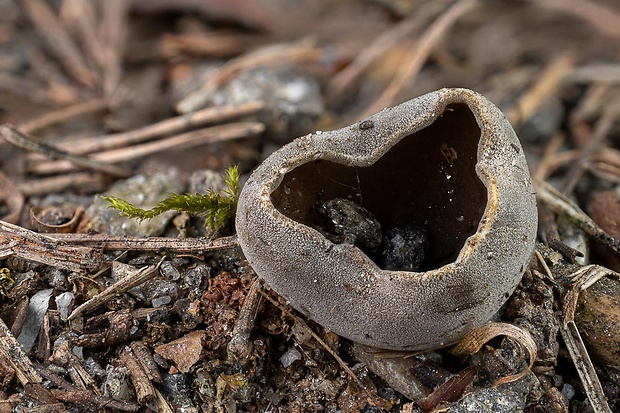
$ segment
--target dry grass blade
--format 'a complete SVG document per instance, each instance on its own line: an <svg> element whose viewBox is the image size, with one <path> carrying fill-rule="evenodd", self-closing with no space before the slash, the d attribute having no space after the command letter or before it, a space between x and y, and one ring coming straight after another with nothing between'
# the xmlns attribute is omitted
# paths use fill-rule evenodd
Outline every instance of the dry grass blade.
<svg viewBox="0 0 620 413"><path fill-rule="evenodd" d="M537 345L528 331L514 325L505 323L488 323L477 328L468 333L456 346L451 349L451 353L460 358L465 358L478 352L487 341L499 336L506 336L512 338L518 343L527 351L529 358L528 368L516 374L507 376L497 380L492 386L495 387L518 380L528 374L533 366L536 359L537 351Z"/></svg>
<svg viewBox="0 0 620 413"><path fill-rule="evenodd" d="M102 173L79 172L50 177L26 180L15 185L24 196L43 195L51 193L60 192L70 188L77 188L86 189L95 192L101 192L105 187L105 179Z"/></svg>
<svg viewBox="0 0 620 413"><path fill-rule="evenodd" d="M442 2L436 1L421 5L421 10L413 14L376 38L368 47L361 51L349 65L333 77L325 89L332 99L340 95L358 78L360 74L378 58L402 39L415 31L446 6Z"/></svg>
<svg viewBox="0 0 620 413"><path fill-rule="evenodd" d="M107 110L109 103L106 99L94 99L94 100L83 102L64 108L54 111L31 121L19 125L19 130L25 133L30 133L54 124L60 123L76 117L95 112Z"/></svg>
<svg viewBox="0 0 620 413"><path fill-rule="evenodd" d="M574 315L577 308L579 295L580 292L585 290L594 284L602 278L609 276L620 278L620 274L608 268L598 265L587 265L570 275L574 282L564 298L563 309L565 324L574 320Z"/></svg>
<svg viewBox="0 0 620 413"><path fill-rule="evenodd" d="M14 76L8 73L1 72L0 75L0 90L7 93L26 98L32 101L47 105L55 103L53 97L45 90L41 88L35 83L20 76Z"/></svg>
<svg viewBox="0 0 620 413"><path fill-rule="evenodd" d="M78 38L82 44L84 52L87 54L90 61L94 62L100 72L105 65L106 56L103 52L103 48L100 37L98 33L99 26L97 12L97 7L101 2L94 1L88 2L84 2L80 0L64 0L60 6L59 16L62 21L74 34L76 38Z"/></svg>
<svg viewBox="0 0 620 413"><path fill-rule="evenodd" d="M269 39L254 33L250 34L240 33L214 33L192 34L166 34L161 38L160 45L160 49L163 55L169 58L181 54L187 53L195 55L226 57L234 56L246 52L253 47L255 47L262 43L267 43Z"/></svg>
<svg viewBox="0 0 620 413"><path fill-rule="evenodd" d="M127 29L128 26L126 21L128 17L130 5L130 1L126 0L108 0L100 2L102 9L102 23L100 29L100 37L103 47L102 53L105 57L103 64L103 88L105 93L109 95L115 90L120 81L123 65L122 61Z"/></svg>
<svg viewBox="0 0 620 413"><path fill-rule="evenodd" d="M93 155L89 160L100 165L105 165L109 168L118 168L110 165L115 163L138 159L161 151L186 149L206 144L258 135L264 131L265 127L262 123L254 122L238 122L201 129L162 139L137 145L101 152ZM53 161L32 165L31 171L38 174L51 174L70 171L75 168L73 159L77 157L70 154L66 161Z"/></svg>
<svg viewBox="0 0 620 413"><path fill-rule="evenodd" d="M104 303L136 286L141 284L154 277L158 274L159 269L165 258L163 256L157 264L140 269L133 273L124 277L120 280L107 288L99 294L79 306L69 315L68 320L70 321L81 315L93 310Z"/></svg>
<svg viewBox="0 0 620 413"><path fill-rule="evenodd" d="M144 142L151 139L181 132L190 128L197 128L209 123L225 122L232 119L255 114L265 107L265 103L258 101L251 101L236 105L216 106L168 119L137 129L125 132L79 139L70 142L58 144L58 148L68 151L73 154L86 154L119 148Z"/></svg>
<svg viewBox="0 0 620 413"><path fill-rule="evenodd" d="M620 15L612 9L592 1L584 0L531 0L542 7L549 8L566 13L570 14L587 22L595 29L608 36L620 39Z"/></svg>
<svg viewBox="0 0 620 413"><path fill-rule="evenodd" d="M56 54L60 63L65 66L68 73L80 82L88 86L93 86L96 81L96 77L92 71L88 68L84 61L79 48L65 29L59 20L48 2L41 0L23 0L22 3L25 10L39 34L40 38L47 43L48 47Z"/></svg>
<svg viewBox="0 0 620 413"><path fill-rule="evenodd" d="M565 324L560 322L560 332L577 370L589 400L595 413L610 413L612 412L608 404L600 382L597 377L596 372L574 321L570 321Z"/></svg>
<svg viewBox="0 0 620 413"><path fill-rule="evenodd" d="M614 95L617 95L617 89L604 84L592 84L585 90L583 98L573 112L568 116L569 124L574 134L576 125L581 124L597 117L607 108L608 103L614 99ZM576 140L575 144L579 147L583 146L583 142L580 140Z"/></svg>
<svg viewBox="0 0 620 413"><path fill-rule="evenodd" d="M607 413L611 412L598 377L574 320L574 316L578 303L579 293L592 285L602 278L608 276L612 276L619 277L619 274L607 268L597 265L587 265L569 276L573 279L573 284L565 296L563 302L563 321L560 325L560 331L575 365L588 397L595 413Z"/></svg>
<svg viewBox="0 0 620 413"><path fill-rule="evenodd" d="M116 177L127 177L131 175L130 170L117 166L111 165L77 155L73 155L59 149L51 145L40 142L35 138L21 132L13 126L8 124L0 125L0 135L8 142L16 146L26 150L44 154L48 156L65 159L73 164L89 169L103 172Z"/></svg>
<svg viewBox="0 0 620 413"><path fill-rule="evenodd" d="M553 170L553 163L566 138L563 132L558 132L552 136L552 137L547 144L542 157L532 174L532 180L535 182L540 180L544 180L550 176Z"/></svg>
<svg viewBox="0 0 620 413"><path fill-rule="evenodd" d="M592 83L601 83L605 84L614 83L620 83L620 65L616 63L594 63L575 68L568 78L569 81L576 83L583 83L587 84Z"/></svg>
<svg viewBox="0 0 620 413"><path fill-rule="evenodd" d="M620 167L616 165L610 164L603 162L594 162L587 166L587 170L593 175L598 178L602 180L606 180L616 184L620 184Z"/></svg>
<svg viewBox="0 0 620 413"><path fill-rule="evenodd" d="M579 161L573 164L564 177L562 188L562 192L567 193L572 192L591 161L592 157L600 150L609 133L612 129L618 116L618 110L606 110L596 123L595 129L592 134L585 147L580 150ZM609 107L614 108L614 106Z"/></svg>
<svg viewBox="0 0 620 413"><path fill-rule="evenodd" d="M400 69L381 96L368 107L358 118L363 119L393 104L396 97L406 83L410 83L414 81L431 52L438 44L448 31L458 19L477 5L477 0L459 0L442 15L436 19L420 37L406 59L405 63L400 65Z"/></svg>
<svg viewBox="0 0 620 413"><path fill-rule="evenodd" d="M574 56L570 53L562 53L550 62L547 67L534 84L514 105L513 108L508 111L507 116L510 122L515 126L522 124L532 116L540 105L544 103L546 99L555 94L564 79L571 73L574 63Z"/></svg>

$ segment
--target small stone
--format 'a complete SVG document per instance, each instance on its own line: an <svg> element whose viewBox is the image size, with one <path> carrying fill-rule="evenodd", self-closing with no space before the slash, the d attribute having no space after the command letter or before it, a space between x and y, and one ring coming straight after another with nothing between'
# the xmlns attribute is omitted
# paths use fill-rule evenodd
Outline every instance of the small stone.
<svg viewBox="0 0 620 413"><path fill-rule="evenodd" d="M562 388L561 392L564 397L568 400L570 400L575 396L576 392L575 388L571 385L569 383L565 383Z"/></svg>
<svg viewBox="0 0 620 413"><path fill-rule="evenodd" d="M91 357L88 357L84 362L84 366L88 373L94 378L101 378L106 376L106 372L103 368L96 360Z"/></svg>
<svg viewBox="0 0 620 413"><path fill-rule="evenodd" d="M51 297L53 289L46 289L39 291L31 297L28 307L26 321L19 336L18 335L17 340L21 345L25 352L29 352L32 348L39 333L43 320L44 316L48 309L49 305L49 300Z"/></svg>
<svg viewBox="0 0 620 413"><path fill-rule="evenodd" d="M234 104L258 100L266 103L265 107L258 116L260 121L267 125L267 135L277 142L282 143L290 141L291 137L300 136L311 131L314 127L316 122L325 111L321 88L317 80L311 76L305 75L292 70L292 66L279 68L265 67L251 68L236 74L214 94L211 103L215 105Z"/></svg>
<svg viewBox="0 0 620 413"><path fill-rule="evenodd" d="M301 358L301 353L297 350L295 348L291 348L288 350L281 356L280 361L284 368L288 368L290 366L296 361L300 360Z"/></svg>
<svg viewBox="0 0 620 413"><path fill-rule="evenodd" d="M177 411L188 413L198 413L199 410L196 407L192 399L192 383L189 377L184 374L164 374L162 377L162 391L174 404L178 410Z"/></svg>
<svg viewBox="0 0 620 413"><path fill-rule="evenodd" d="M148 281L143 284L142 290L147 302L151 302L151 305L155 308L157 308L170 303L178 297L178 284L160 277Z"/></svg>
<svg viewBox="0 0 620 413"><path fill-rule="evenodd" d="M449 407L445 412L450 413L512 413L518 411L522 411L525 405L525 397L521 397L515 392L507 389L491 388L485 388L466 395L460 400Z"/></svg>
<svg viewBox="0 0 620 413"><path fill-rule="evenodd" d="M72 308L73 303L74 299L74 294L71 292L65 292L55 297L56 305L60 315L62 321L66 321Z"/></svg>
<svg viewBox="0 0 620 413"><path fill-rule="evenodd" d="M620 349L618 345L620 341L620 330L618 326L620 322L620 280L613 278L607 277L601 279L585 290L580 292L577 308L575 314L575 321L591 357L602 364L620 368Z"/></svg>
<svg viewBox="0 0 620 413"><path fill-rule="evenodd" d="M358 204L350 200L342 198L336 198L320 205L318 211L331 221L335 233L342 236L345 242L356 243L371 252L375 251L380 247L382 239L382 232L380 224L373 214Z"/></svg>
<svg viewBox="0 0 620 413"><path fill-rule="evenodd" d="M193 300L186 298L181 298L174 302L172 310L180 317L183 327L189 331L194 330L199 323L203 321L203 317L200 311L200 302L197 300Z"/></svg>
<svg viewBox="0 0 620 413"><path fill-rule="evenodd" d="M127 368L123 367L116 367L108 364L106 380L103 385L103 395L119 401L125 401L129 400L132 394L132 388L129 382Z"/></svg>
<svg viewBox="0 0 620 413"><path fill-rule="evenodd" d="M299 323L295 323L291 328L291 331L298 343L303 344L308 344L312 338L312 333L308 330L307 326L306 328L302 327Z"/></svg>
<svg viewBox="0 0 620 413"><path fill-rule="evenodd" d="M386 232L384 239L383 260L384 268L392 270L419 271L423 266L429 247L426 232L413 226L404 226L406 227L395 228Z"/></svg>
<svg viewBox="0 0 620 413"><path fill-rule="evenodd" d="M108 235L145 237L162 235L169 221L178 213L175 211L168 211L152 219L142 221L121 217L116 209L109 208L110 204L97 195L86 212L86 216L90 218L88 222L88 230ZM172 193L182 192L177 171L171 170L167 172L160 172L149 176L138 175L123 181L118 181L104 195L119 197L143 209L149 209Z"/></svg>
<svg viewBox="0 0 620 413"><path fill-rule="evenodd" d="M71 289L71 285L68 281L66 273L56 267L51 267L50 269L49 276L51 280L51 284L56 290L61 291L68 291Z"/></svg>
<svg viewBox="0 0 620 413"><path fill-rule="evenodd" d="M205 331L197 330L169 343L158 346L155 348L155 352L161 356L173 362L180 372L185 373L189 372L191 367L199 361L203 346L203 342L205 339Z"/></svg>
<svg viewBox="0 0 620 413"><path fill-rule="evenodd" d="M198 263L193 267L187 269L187 271L182 274L182 289L187 291L186 295L189 294L194 293L198 296L202 294L203 289L207 284L211 276L211 270L209 266L203 263Z"/></svg>
<svg viewBox="0 0 620 413"><path fill-rule="evenodd" d="M152 300L152 307L155 308L161 307L165 305L170 303L172 300L173 299L169 296L161 296L163 297L158 297Z"/></svg>
<svg viewBox="0 0 620 413"><path fill-rule="evenodd" d="M317 390L318 390L325 394L329 399L333 399L337 396L339 389L338 387L333 381L329 380L322 380L317 386Z"/></svg>
<svg viewBox="0 0 620 413"><path fill-rule="evenodd" d="M205 194L211 191L222 194L223 190L226 189L226 184L224 179L220 173L213 170L197 170L190 176L189 189L190 193L196 193Z"/></svg>
<svg viewBox="0 0 620 413"><path fill-rule="evenodd" d="M161 270L160 270L163 276L172 281L176 281L180 279L181 275L179 271L174 265L172 262L168 261L164 261L161 266Z"/></svg>

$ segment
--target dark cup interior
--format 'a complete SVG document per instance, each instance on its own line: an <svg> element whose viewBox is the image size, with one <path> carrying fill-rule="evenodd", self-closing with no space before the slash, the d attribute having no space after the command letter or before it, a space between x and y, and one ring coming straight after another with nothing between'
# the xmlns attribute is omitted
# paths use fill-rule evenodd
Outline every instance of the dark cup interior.
<svg viewBox="0 0 620 413"><path fill-rule="evenodd" d="M422 270L434 269L454 261L468 237L475 233L485 209L487 198L486 188L476 174L477 152L481 132L471 110L464 104L452 104L429 126L402 139L370 167L352 167L321 159L301 165L288 173L271 197L274 206L286 216L305 225L319 229L325 226L325 219L316 209L321 203L336 198L346 198L358 203L376 216L384 229L413 225L426 231L429 244L429 253ZM368 255L380 265L376 257Z"/></svg>

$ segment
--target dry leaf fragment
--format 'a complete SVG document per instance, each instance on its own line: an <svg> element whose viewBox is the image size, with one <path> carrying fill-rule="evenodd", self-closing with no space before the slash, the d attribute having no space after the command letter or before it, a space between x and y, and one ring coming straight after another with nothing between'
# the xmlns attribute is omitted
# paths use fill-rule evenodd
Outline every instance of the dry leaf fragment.
<svg viewBox="0 0 620 413"><path fill-rule="evenodd" d="M504 377L496 381L492 387L496 387L502 384L513 382L523 377L529 373L535 361L537 352L537 347L535 342L529 332L524 329L511 324L503 323L488 323L477 328L468 333L451 351L452 354L460 358L465 358L474 354L480 350L485 343L498 336L506 336L511 338L518 342L529 354L529 363L527 368L516 374Z"/></svg>

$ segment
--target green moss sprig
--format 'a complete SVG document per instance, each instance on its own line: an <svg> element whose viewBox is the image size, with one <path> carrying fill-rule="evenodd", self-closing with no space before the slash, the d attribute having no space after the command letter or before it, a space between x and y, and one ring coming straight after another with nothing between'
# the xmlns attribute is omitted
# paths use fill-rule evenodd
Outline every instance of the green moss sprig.
<svg viewBox="0 0 620 413"><path fill-rule="evenodd" d="M119 211L120 215L141 221L153 218L167 211L174 210L198 215L203 214L208 227L216 230L220 228L230 219L234 216L239 194L239 172L237 166L230 166L226 171L224 179L227 186L222 195L212 190L205 194L170 194L168 198L161 201L151 209L142 209L120 198L108 196L100 196L110 203L110 207Z"/></svg>

